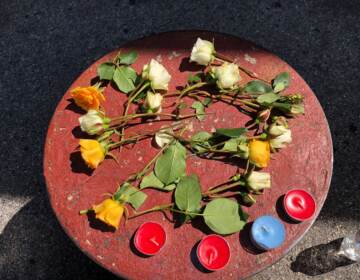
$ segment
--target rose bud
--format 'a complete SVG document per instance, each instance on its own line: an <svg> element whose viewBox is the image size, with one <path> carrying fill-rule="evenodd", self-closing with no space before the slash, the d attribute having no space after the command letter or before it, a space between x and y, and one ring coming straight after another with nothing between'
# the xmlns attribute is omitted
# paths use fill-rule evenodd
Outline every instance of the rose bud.
<svg viewBox="0 0 360 280"><path fill-rule="evenodd" d="M91 109L84 115L80 117L79 118L80 127L83 132L85 132L90 135L95 135L101 132L105 129L109 127L110 120L109 118L105 118L100 112Z"/></svg>
<svg viewBox="0 0 360 280"><path fill-rule="evenodd" d="M160 93L154 93L148 90L144 105L148 112L157 113L161 112L162 108L161 108L163 97Z"/></svg>
<svg viewBox="0 0 360 280"><path fill-rule="evenodd" d="M249 190L255 191L259 191L271 187L271 177L269 173L263 172L252 171L247 177L246 180L247 186Z"/></svg>

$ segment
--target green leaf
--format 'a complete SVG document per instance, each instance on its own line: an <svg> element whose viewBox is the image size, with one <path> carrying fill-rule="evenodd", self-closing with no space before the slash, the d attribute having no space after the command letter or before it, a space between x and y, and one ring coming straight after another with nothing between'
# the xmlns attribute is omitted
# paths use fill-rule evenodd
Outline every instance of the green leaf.
<svg viewBox="0 0 360 280"><path fill-rule="evenodd" d="M124 202L129 203L136 209L137 209L143 204L147 197L147 195L139 190L128 183L124 183L124 184L120 186L116 193L114 195L114 199L117 200Z"/></svg>
<svg viewBox="0 0 360 280"><path fill-rule="evenodd" d="M199 132L195 134L191 137L191 141L202 142L204 142L208 140L212 137L212 134L209 133L205 131L199 131Z"/></svg>
<svg viewBox="0 0 360 280"><path fill-rule="evenodd" d="M164 184L155 176L154 172L151 172L151 173L143 178L140 184L140 189L149 188L149 187L162 189L164 186Z"/></svg>
<svg viewBox="0 0 360 280"><path fill-rule="evenodd" d="M170 191L171 191L176 188L176 184L173 183L173 184L168 185L163 187L163 190Z"/></svg>
<svg viewBox="0 0 360 280"><path fill-rule="evenodd" d="M160 190L169 191L173 190L176 186L175 184L171 184L166 186L158 179L154 173L155 172L151 172L151 173L143 178L140 184L140 189L151 188L159 189Z"/></svg>
<svg viewBox="0 0 360 280"><path fill-rule="evenodd" d="M120 54L119 59L119 63L122 64L130 65L134 63L136 60L138 56L137 52L135 51L131 51L127 53L124 53Z"/></svg>
<svg viewBox="0 0 360 280"><path fill-rule="evenodd" d="M135 87L134 83L137 77L136 71L132 68L128 66L119 66L121 67L117 67L114 73L113 79L117 86L122 92L127 93L135 89Z"/></svg>
<svg viewBox="0 0 360 280"><path fill-rule="evenodd" d="M239 205L234 201L230 199L222 198L217 198L208 203L203 213L205 222L209 227L210 229L219 234L229 234L240 231L246 223L245 221L241 220L242 214L243 213L239 214Z"/></svg>
<svg viewBox="0 0 360 280"><path fill-rule="evenodd" d="M201 79L198 75L198 74L195 75L189 74L188 79L188 83L190 84L192 84L196 83L201 82Z"/></svg>
<svg viewBox="0 0 360 280"><path fill-rule="evenodd" d="M199 101L195 101L192 105L191 108L195 109L195 113L196 113L198 119L201 121L205 119L205 108L203 104Z"/></svg>
<svg viewBox="0 0 360 280"><path fill-rule="evenodd" d="M175 201L176 205L179 209L184 211L188 213L188 212L193 213L200 208L200 204L202 197L201 193L201 189L198 178L195 174L190 176L186 176L181 178L179 182L175 191Z"/></svg>
<svg viewBox="0 0 360 280"><path fill-rule="evenodd" d="M166 149L164 153L157 159L154 170L157 177L162 182L166 185L170 184L180 177L185 174L186 164L185 158L186 156L186 148L177 141L176 141Z"/></svg>
<svg viewBox="0 0 360 280"><path fill-rule="evenodd" d="M244 88L244 91L248 93L267 93L272 92L272 90L271 86L261 81L255 80L247 83Z"/></svg>
<svg viewBox="0 0 360 280"><path fill-rule="evenodd" d="M259 95L256 100L257 100L258 103L265 106L269 106L270 105L279 99L281 97L278 94L274 93L264 93L266 94Z"/></svg>
<svg viewBox="0 0 360 280"><path fill-rule="evenodd" d="M192 142L191 145L194 150L201 153L206 151L207 149L202 146L205 146L209 148L210 148L210 144L207 142L212 136L213 135L205 131L200 131L192 136L191 139Z"/></svg>
<svg viewBox="0 0 360 280"><path fill-rule="evenodd" d="M216 134L232 138L237 138L246 133L247 131L247 129L245 128L218 128L220 129L216 129Z"/></svg>
<svg viewBox="0 0 360 280"><path fill-rule="evenodd" d="M238 148L238 146L239 140L235 138L231 138L230 140L226 141L222 149L220 149L224 151L237 152Z"/></svg>
<svg viewBox="0 0 360 280"><path fill-rule="evenodd" d="M207 107L209 105L212 103L212 99L210 97L206 97L203 101L202 104Z"/></svg>
<svg viewBox="0 0 360 280"><path fill-rule="evenodd" d="M272 105L273 107L278 109L286 113L289 113L291 109L291 104L287 103L274 102Z"/></svg>
<svg viewBox="0 0 360 280"><path fill-rule="evenodd" d="M115 69L115 65L114 64L109 62L105 62L100 65L99 66L97 70L98 75L101 81L102 80L112 80L113 78L114 73Z"/></svg>
<svg viewBox="0 0 360 280"><path fill-rule="evenodd" d="M178 106L176 107L180 110L187 108L187 104L184 102L180 102Z"/></svg>
<svg viewBox="0 0 360 280"><path fill-rule="evenodd" d="M288 87L290 83L290 74L287 72L283 72L278 75L277 75L273 81L272 85L274 89L274 93L275 91L276 93L282 91Z"/></svg>

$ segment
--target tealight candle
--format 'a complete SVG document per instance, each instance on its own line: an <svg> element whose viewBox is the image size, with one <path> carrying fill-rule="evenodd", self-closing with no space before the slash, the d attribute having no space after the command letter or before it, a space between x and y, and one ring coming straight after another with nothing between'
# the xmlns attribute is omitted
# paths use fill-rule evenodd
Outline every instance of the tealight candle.
<svg viewBox="0 0 360 280"><path fill-rule="evenodd" d="M281 221L272 216L266 215L260 217L255 220L252 226L250 234L251 240L253 241L254 245L261 249L266 250L274 249L279 246L284 242L285 238L285 228Z"/></svg>
<svg viewBox="0 0 360 280"><path fill-rule="evenodd" d="M142 253L146 255L154 255L159 252L165 243L166 239L166 235L165 231L161 225L157 223L153 222L146 222L139 227L135 235L134 240L134 244L137 250Z"/></svg>
<svg viewBox="0 0 360 280"><path fill-rule="evenodd" d="M212 234L204 237L199 244L197 248L197 255L200 262L202 266L211 271L219 270L223 268L228 264L230 257L230 248L228 242L222 237L216 234Z"/></svg>
<svg viewBox="0 0 360 280"><path fill-rule="evenodd" d="M314 199L312 195L306 191L301 189L294 189L287 192L284 198L283 205L284 203L284 208L289 217L297 221L304 221L310 219L314 214L316 210L316 204Z"/></svg>

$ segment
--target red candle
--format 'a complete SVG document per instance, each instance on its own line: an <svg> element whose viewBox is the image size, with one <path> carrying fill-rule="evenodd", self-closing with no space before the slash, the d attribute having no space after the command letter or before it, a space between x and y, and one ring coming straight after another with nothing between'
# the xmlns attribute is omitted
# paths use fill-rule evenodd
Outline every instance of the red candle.
<svg viewBox="0 0 360 280"><path fill-rule="evenodd" d="M314 199L312 195L306 191L301 189L294 189L287 192L284 198L284 208L289 217L297 221L304 221L310 219L314 214L316 210L316 204Z"/></svg>
<svg viewBox="0 0 360 280"><path fill-rule="evenodd" d="M138 229L135 235L134 240L134 244L137 250L142 253L146 255L154 255L159 252L161 248L162 248L166 241L166 235L165 231L161 225L157 223L153 222L146 222L141 225Z"/></svg>
<svg viewBox="0 0 360 280"><path fill-rule="evenodd" d="M230 257L230 248L228 242L222 237L218 235L213 234L207 236L202 239L197 248L197 255L200 262L205 268L212 271L219 270L223 268L228 264Z"/></svg>

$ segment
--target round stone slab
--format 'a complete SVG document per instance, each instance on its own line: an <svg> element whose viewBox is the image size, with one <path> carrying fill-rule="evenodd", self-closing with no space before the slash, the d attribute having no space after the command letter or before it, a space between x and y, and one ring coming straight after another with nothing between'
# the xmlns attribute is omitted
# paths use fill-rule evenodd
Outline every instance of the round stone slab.
<svg viewBox="0 0 360 280"><path fill-rule="evenodd" d="M176 88L185 84L189 74L198 72L202 68L188 62L191 49L197 38L214 40L216 50L226 56L235 58L240 65L255 72L264 79L270 80L277 74L284 71L290 72L292 79L291 84L285 93L302 93L305 97L305 115L290 120L290 125L293 135L293 141L288 147L273 155L269 168L263 170L272 173L272 188L257 197L257 203L249 208L243 207L249 214L249 224L240 232L225 237L231 248L231 259L225 269L211 273L204 272L196 259L196 245L200 239L211 232L203 223L201 218L195 219L193 223L176 227L166 219L162 213L152 213L129 221L126 226L122 223L118 231L113 232L91 217L79 216L79 210L88 208L104 199L104 193L114 192L119 184L131 174L141 169L158 151L152 144L151 139L142 141L135 145L114 151L119 163L107 158L93 173L85 168L78 151L78 140L87 136L82 134L78 126L78 119L82 113L71 102L70 90L77 86L88 86L95 77L98 65L113 58L119 50L109 53L97 61L81 74L71 86L59 103L49 126L45 147L44 170L50 201L56 215L65 231L80 249L96 262L119 276L132 279L241 279L252 275L279 260L301 239L317 217L327 195L331 179L333 159L331 137L324 113L314 93L296 71L278 57L251 43L235 37L217 33L194 31L183 31L159 34L132 42L123 47L123 51L136 50L140 56L133 67L140 73L142 66L153 58L162 63L172 76L169 91L174 92ZM262 215L272 215L279 218L284 222L286 231L286 240L282 246L267 252L261 252L252 247L249 237L250 222ZM217 161L190 157L187 161L187 174L197 173L203 190L225 181L244 165L242 161ZM208 108L205 121L189 120L190 128L185 136L189 136L199 130L212 131L216 128L244 126L249 118L233 106L218 102ZM291 188L300 188L308 191L314 195L318 208L312 219L302 223L293 223L284 216L281 208L283 195ZM140 255L132 245L133 234L140 225L147 221L155 221L163 226L167 234L167 242L159 254L147 258ZM126 97L109 85L105 90L106 101L105 108L108 116L121 115ZM171 194L147 189L148 198L140 210L171 201ZM165 122L154 122L132 127L127 133L151 131L161 126ZM241 72L243 84L250 79ZM170 105L173 101L167 99L166 104Z"/></svg>

